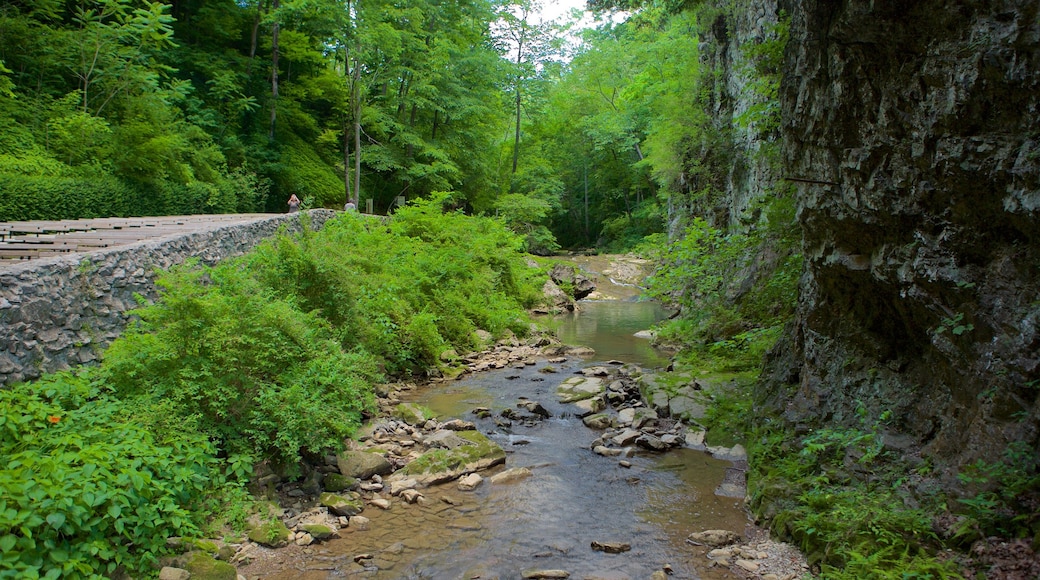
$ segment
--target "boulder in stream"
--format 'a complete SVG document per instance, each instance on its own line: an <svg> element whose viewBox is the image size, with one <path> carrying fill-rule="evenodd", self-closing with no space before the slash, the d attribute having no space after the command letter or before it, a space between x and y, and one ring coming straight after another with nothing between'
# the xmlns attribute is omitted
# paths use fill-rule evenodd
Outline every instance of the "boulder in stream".
<svg viewBox="0 0 1040 580"><path fill-rule="evenodd" d="M456 432L458 436L468 442L453 449L432 449L425 452L389 478L391 484L397 479L413 478L421 485L431 485L457 479L463 475L486 469L505 462L505 451L477 430Z"/></svg>

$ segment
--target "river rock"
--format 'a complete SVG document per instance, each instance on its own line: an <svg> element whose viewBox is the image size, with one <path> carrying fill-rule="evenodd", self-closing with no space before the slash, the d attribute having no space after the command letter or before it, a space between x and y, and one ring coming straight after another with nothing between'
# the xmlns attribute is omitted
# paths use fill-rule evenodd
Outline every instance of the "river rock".
<svg viewBox="0 0 1040 580"><path fill-rule="evenodd" d="M423 426L431 417L427 415L427 411L418 405L410 403L400 403L394 409L392 415L396 418L412 426Z"/></svg>
<svg viewBox="0 0 1040 580"><path fill-rule="evenodd" d="M525 580L552 579L564 579L569 578L570 573L563 570L552 569L548 570L526 570L522 572L522 578Z"/></svg>
<svg viewBox="0 0 1040 580"><path fill-rule="evenodd" d="M703 419L706 415L706 407L692 398L684 396L677 396L669 400L668 405L668 412L671 417L688 421L693 421Z"/></svg>
<svg viewBox="0 0 1040 580"><path fill-rule="evenodd" d="M401 491L400 496L403 500L410 504L418 503L423 496L420 492L415 489L409 488Z"/></svg>
<svg viewBox="0 0 1040 580"><path fill-rule="evenodd" d="M729 545L738 542L742 536L732 531L726 530L707 530L690 534L689 540L696 543L714 547L719 547Z"/></svg>
<svg viewBox="0 0 1040 580"><path fill-rule="evenodd" d="M618 424L623 427L631 425L636 413L636 409L630 407L620 410L618 413Z"/></svg>
<svg viewBox="0 0 1040 580"><path fill-rule="evenodd" d="M653 409L647 408L636 408L633 413L631 424L632 429L643 429L643 428L655 425L659 417L658 413Z"/></svg>
<svg viewBox="0 0 1040 580"><path fill-rule="evenodd" d="M166 566L162 568L159 574L159 580L189 580L191 576L191 573L184 569Z"/></svg>
<svg viewBox="0 0 1040 580"><path fill-rule="evenodd" d="M645 449L656 451L665 451L668 447L661 439L653 435L648 434L644 434L635 440L636 445Z"/></svg>
<svg viewBox="0 0 1040 580"><path fill-rule="evenodd" d="M611 369L605 366L590 366L592 367L587 367L580 370L581 374L586 377L605 377L610 375Z"/></svg>
<svg viewBox="0 0 1040 580"><path fill-rule="evenodd" d="M459 479L456 487L461 491L472 491L482 483L483 479L478 473L472 473Z"/></svg>
<svg viewBox="0 0 1040 580"><path fill-rule="evenodd" d="M328 526L320 524L302 524L300 527L301 530L307 533L315 540L321 541L327 539L336 535L336 531Z"/></svg>
<svg viewBox="0 0 1040 580"><path fill-rule="evenodd" d="M416 488L419 484L418 480L411 478L400 478L390 481L390 494L393 496L399 496L403 491Z"/></svg>
<svg viewBox="0 0 1040 580"><path fill-rule="evenodd" d="M340 473L327 473L322 481L322 486L326 492L339 492L353 489L358 485L358 481L354 478L345 476Z"/></svg>
<svg viewBox="0 0 1040 580"><path fill-rule="evenodd" d="M447 449L455 449L461 446L468 444L468 441L464 439L451 430L441 429L431 434L425 438L425 444L430 447L437 447Z"/></svg>
<svg viewBox="0 0 1040 580"><path fill-rule="evenodd" d="M452 449L431 449L406 465L387 480L415 479L419 485L432 485L453 480L470 473L483 470L505 462L505 451L477 430L457 432L458 436L466 440L468 444Z"/></svg>
<svg viewBox="0 0 1040 580"><path fill-rule="evenodd" d="M632 444L643 434L640 431L628 428L612 438L613 443L619 446L627 446Z"/></svg>
<svg viewBox="0 0 1040 580"><path fill-rule="evenodd" d="M587 416L583 418L583 422L587 428L601 430L609 428L611 426L612 420L610 416L602 413Z"/></svg>
<svg viewBox="0 0 1040 580"><path fill-rule="evenodd" d="M631 550L631 544L626 542L607 542L591 541L591 549L595 551L601 551L607 553L616 554L626 552Z"/></svg>
<svg viewBox="0 0 1040 580"><path fill-rule="evenodd" d="M687 431L684 439L686 447L696 450L700 450L702 451L706 449L705 442L706 432L703 430L694 430L692 429Z"/></svg>
<svg viewBox="0 0 1040 580"><path fill-rule="evenodd" d="M458 419L452 419L445 422L440 425L441 428L453 431L462 431L475 430L476 428L475 424L471 422Z"/></svg>
<svg viewBox="0 0 1040 580"><path fill-rule="evenodd" d="M609 457L619 456L625 453L623 449L610 448L602 445L598 445L593 448L594 453L602 456Z"/></svg>
<svg viewBox="0 0 1040 580"><path fill-rule="evenodd" d="M553 416L542 404L536 401L525 401L517 404L536 416L537 415L543 418L549 418Z"/></svg>
<svg viewBox="0 0 1040 580"><path fill-rule="evenodd" d="M737 567L741 568L746 571L752 573L756 573L759 569L760 565L757 563L749 560L743 559L737 559L734 563Z"/></svg>
<svg viewBox="0 0 1040 580"><path fill-rule="evenodd" d="M326 508L332 513L336 515L349 517L357 514L363 511L364 505L359 494L352 492L344 495L340 495L326 492L321 494L318 500L318 504Z"/></svg>
<svg viewBox="0 0 1040 580"><path fill-rule="evenodd" d="M492 484L512 483L526 478L531 476L532 472L527 467L518 467L509 469L490 477L489 480Z"/></svg>
<svg viewBox="0 0 1040 580"><path fill-rule="evenodd" d="M574 407L576 408L575 415L579 417L583 417L600 412L604 409L606 405L601 397L594 398L586 399L573 403Z"/></svg>
<svg viewBox="0 0 1040 580"><path fill-rule="evenodd" d="M726 461L747 461L747 453L745 448L742 445L738 444L731 448L723 447L715 447L711 446L707 447L707 451L712 454L714 458Z"/></svg>
<svg viewBox="0 0 1040 580"><path fill-rule="evenodd" d="M602 380L597 377L573 377L566 380L557 387L556 393L561 403L571 403L599 396L606 390Z"/></svg>
<svg viewBox="0 0 1040 580"><path fill-rule="evenodd" d="M271 548L279 548L285 546L289 541L292 536L292 532L279 520L272 520L264 523L251 529L248 534L248 538L253 542Z"/></svg>
<svg viewBox="0 0 1040 580"><path fill-rule="evenodd" d="M393 467L387 459L378 453L356 450L348 450L337 455L337 465L340 472L343 476L358 479L369 479L374 475L387 475L393 471Z"/></svg>
<svg viewBox="0 0 1040 580"><path fill-rule="evenodd" d="M349 527L356 530L361 531L365 531L369 529L370 525L370 519L364 516L358 515L349 517Z"/></svg>
<svg viewBox="0 0 1040 580"><path fill-rule="evenodd" d="M589 347L585 346L571 346L564 349L564 354L568 355L586 357L590 357L595 355L595 350Z"/></svg>
<svg viewBox="0 0 1040 580"><path fill-rule="evenodd" d="M370 504L378 508L383 510L387 510L391 509L391 503L389 500L382 498L375 498L369 501Z"/></svg>

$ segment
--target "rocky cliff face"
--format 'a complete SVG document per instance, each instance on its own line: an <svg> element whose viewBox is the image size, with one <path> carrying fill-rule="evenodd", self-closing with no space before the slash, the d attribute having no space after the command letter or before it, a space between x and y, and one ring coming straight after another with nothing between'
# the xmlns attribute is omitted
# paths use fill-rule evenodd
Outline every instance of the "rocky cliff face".
<svg viewBox="0 0 1040 580"><path fill-rule="evenodd" d="M684 184L695 196L676 196L672 198L670 229L673 237L679 234L688 216L702 216L717 229L744 229L759 218L752 212L755 202L770 194L776 183L778 166L775 153L780 138L774 122L779 113L771 108L773 100L761 82L763 77L762 64L754 50L766 43L777 42L779 15L776 0L748 0L739 10L703 9L699 16L702 21L699 45L701 80L705 88L701 103L709 114L708 125L701 136L702 141L694 155L704 171L689 171L691 182ZM696 195L708 187L715 193L705 199ZM766 74L779 76L780 70L768 70Z"/></svg>
<svg viewBox="0 0 1040 580"><path fill-rule="evenodd" d="M981 457L993 462L1009 441L1026 441L1037 447L1040 385L1040 28L1040 4L1034 0L920 0L784 0L792 21L781 94L784 177L799 185L798 205L806 264L795 323L768 365L770 399L791 421L809 426L831 423L859 426L861 407L871 422L887 409L893 413L888 427L910 453L919 450L948 468Z"/></svg>

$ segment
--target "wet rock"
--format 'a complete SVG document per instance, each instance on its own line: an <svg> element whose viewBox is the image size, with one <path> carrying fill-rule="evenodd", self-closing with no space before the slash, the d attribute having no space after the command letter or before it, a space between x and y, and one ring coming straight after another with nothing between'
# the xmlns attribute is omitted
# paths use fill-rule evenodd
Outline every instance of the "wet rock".
<svg viewBox="0 0 1040 580"><path fill-rule="evenodd" d="M369 529L370 525L370 519L364 516L356 515L349 518L349 527L356 530L361 531L365 531Z"/></svg>
<svg viewBox="0 0 1040 580"><path fill-rule="evenodd" d="M325 491L332 492L339 492L352 489L358 485L358 481L354 478L345 476L339 473L330 473L325 475L321 485Z"/></svg>
<svg viewBox="0 0 1040 580"><path fill-rule="evenodd" d="M595 551L601 551L607 553L616 554L626 552L631 550L631 544L626 542L609 542L591 541L591 549Z"/></svg>
<svg viewBox="0 0 1040 580"><path fill-rule="evenodd" d="M461 446L468 444L468 441L457 435L454 431L443 429L435 432L426 437L424 442L427 446L446 449L455 449Z"/></svg>
<svg viewBox="0 0 1040 580"><path fill-rule="evenodd" d="M416 488L419 484L418 480L411 478L400 478L390 481L390 494L393 496L397 496L406 490L412 489Z"/></svg>
<svg viewBox="0 0 1040 580"><path fill-rule="evenodd" d="M336 535L336 531L329 526L318 524L301 524L300 529L310 535L314 540L321 541L332 537Z"/></svg>
<svg viewBox="0 0 1040 580"><path fill-rule="evenodd" d="M522 578L525 580L552 579L566 579L570 577L569 573L563 570L552 569L550 570L526 570L522 572Z"/></svg>
<svg viewBox="0 0 1040 580"><path fill-rule="evenodd" d="M686 447L696 450L706 450L705 441L706 432L702 430L694 430L690 429L687 433L684 439Z"/></svg>
<svg viewBox="0 0 1040 580"><path fill-rule="evenodd" d="M536 401L526 401L517 404L521 406L531 413L545 418L549 418L553 416L542 404Z"/></svg>
<svg viewBox="0 0 1040 580"><path fill-rule="evenodd" d="M642 436L642 432L634 429L626 429L612 438L612 442L617 445L624 447L633 444L636 440Z"/></svg>
<svg viewBox="0 0 1040 580"><path fill-rule="evenodd" d="M532 472L527 467L521 467L517 468L512 468L492 476L488 480L493 484L500 484L516 482L531 476Z"/></svg>
<svg viewBox="0 0 1040 580"><path fill-rule="evenodd" d="M321 494L318 500L318 504L326 508L332 513L336 515L349 517L357 514L363 511L364 505L359 494L351 492L347 495L340 495L326 492Z"/></svg>
<svg viewBox="0 0 1040 580"><path fill-rule="evenodd" d="M453 431L462 431L475 430L476 428L475 424L471 422L458 419L452 419L445 422L440 425L441 428Z"/></svg>
<svg viewBox="0 0 1040 580"><path fill-rule="evenodd" d="M595 377L572 377L560 384L557 388L556 393L561 403L572 403L602 395L605 390L602 379Z"/></svg>
<svg viewBox="0 0 1040 580"><path fill-rule="evenodd" d="M276 520L267 522L251 529L248 534L248 538L253 542L271 548L278 548L286 545L292 536L292 532L280 521Z"/></svg>
<svg viewBox="0 0 1040 580"><path fill-rule="evenodd" d="M609 428L611 426L612 420L610 416L605 414L593 414L583 418L583 422L587 428L601 430Z"/></svg>
<svg viewBox="0 0 1040 580"><path fill-rule="evenodd" d="M353 450L347 450L337 456L338 469L343 476L359 479L369 479L374 475L388 475L393 471L393 467L387 459L380 454L365 451Z"/></svg>
<svg viewBox="0 0 1040 580"><path fill-rule="evenodd" d="M170 567L167 566L162 568L159 574L159 580L188 580L191 578L191 574L186 570L180 568Z"/></svg>
<svg viewBox="0 0 1040 580"><path fill-rule="evenodd" d="M419 406L411 403L400 403L394 408L393 415L396 418L412 426L423 426L431 417L427 416L427 412Z"/></svg>
<svg viewBox="0 0 1040 580"><path fill-rule="evenodd" d="M584 417L602 411L606 406L602 398L598 397L594 398L586 399L573 403L575 410L575 415L579 417Z"/></svg>
<svg viewBox="0 0 1040 580"><path fill-rule="evenodd" d="M410 504L418 503L423 496L420 492L415 489L406 489L400 492L400 496L403 500Z"/></svg>
<svg viewBox="0 0 1040 580"><path fill-rule="evenodd" d="M695 543L714 547L718 547L733 544L739 541L741 536L733 531L725 530L707 530L690 534L689 540Z"/></svg>
<svg viewBox="0 0 1040 580"><path fill-rule="evenodd" d="M383 498L375 498L369 501L370 504L378 508L383 510L387 510L391 509L391 502Z"/></svg>
<svg viewBox="0 0 1040 580"><path fill-rule="evenodd" d="M668 446L658 437L648 434L643 434L635 440L636 445L645 449L656 451L663 451L668 449Z"/></svg>
<svg viewBox="0 0 1040 580"><path fill-rule="evenodd" d="M471 491L480 485L483 480L482 476L476 473L472 473L463 477L458 480L457 487L460 491Z"/></svg>
<svg viewBox="0 0 1040 580"><path fill-rule="evenodd" d="M608 457L619 456L623 454L624 450L621 449L611 448L602 445L598 445L593 448L594 453L603 456Z"/></svg>
<svg viewBox="0 0 1040 580"><path fill-rule="evenodd" d="M406 465L387 480L415 479L420 485L431 485L453 480L470 473L483 470L505 462L505 451L479 431L462 431L456 433L468 443L453 449L431 449Z"/></svg>

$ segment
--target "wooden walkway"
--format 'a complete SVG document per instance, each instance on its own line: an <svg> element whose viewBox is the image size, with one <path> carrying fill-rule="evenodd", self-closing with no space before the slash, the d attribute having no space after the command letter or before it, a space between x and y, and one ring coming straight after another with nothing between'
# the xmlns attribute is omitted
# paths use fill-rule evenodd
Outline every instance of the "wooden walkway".
<svg viewBox="0 0 1040 580"><path fill-rule="evenodd" d="M51 221L0 222L0 267L20 261L80 252L88 252L125 245L143 240L177 234L186 234L222 226L248 222L271 217L278 214L217 214L211 215L171 216L128 218L103 218Z"/></svg>

